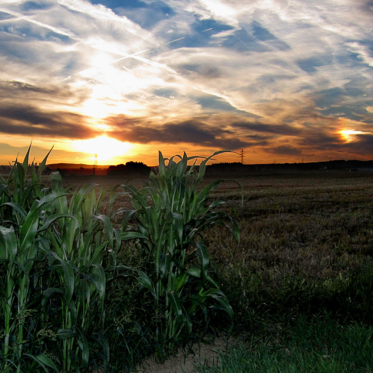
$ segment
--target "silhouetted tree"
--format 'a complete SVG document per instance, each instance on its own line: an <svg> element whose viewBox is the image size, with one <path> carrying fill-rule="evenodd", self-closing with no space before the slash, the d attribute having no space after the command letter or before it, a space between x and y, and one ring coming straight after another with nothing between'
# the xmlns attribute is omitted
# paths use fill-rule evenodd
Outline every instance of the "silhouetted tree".
<svg viewBox="0 0 373 373"><path fill-rule="evenodd" d="M124 164L126 165L120 164L116 166L110 166L107 171L107 175L114 176L133 175L138 176L143 175L148 176L150 172L150 167L146 166L144 163L140 162L135 162L131 161Z"/></svg>

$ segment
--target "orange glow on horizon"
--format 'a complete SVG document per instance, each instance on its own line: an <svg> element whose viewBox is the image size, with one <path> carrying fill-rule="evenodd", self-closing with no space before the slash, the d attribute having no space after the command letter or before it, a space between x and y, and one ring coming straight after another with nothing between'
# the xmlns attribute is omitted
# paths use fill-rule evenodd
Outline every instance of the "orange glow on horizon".
<svg viewBox="0 0 373 373"><path fill-rule="evenodd" d="M133 145L127 142L122 142L118 140L103 135L92 139L84 140L77 140L73 142L74 147L78 152L89 154L87 158L91 160L95 160L97 154L97 162L109 162L118 157L126 155L133 149Z"/></svg>

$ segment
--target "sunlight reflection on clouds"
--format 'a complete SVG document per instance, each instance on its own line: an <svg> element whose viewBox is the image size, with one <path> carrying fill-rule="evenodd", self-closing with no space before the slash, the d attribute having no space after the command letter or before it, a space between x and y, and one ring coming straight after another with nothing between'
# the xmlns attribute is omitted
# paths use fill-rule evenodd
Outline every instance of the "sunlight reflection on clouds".
<svg viewBox="0 0 373 373"><path fill-rule="evenodd" d="M0 9L0 62L5 68L0 71L0 132L19 140L23 130L25 144L31 136L49 136L52 130L39 118L50 118L52 127L58 112L61 123L57 136L65 140L79 135L96 137L103 128L121 115L127 117L126 121L117 120L115 126L118 139L126 133L131 133L131 141L140 144L153 144L155 150L170 143L162 138L171 123L178 136L171 136L172 140L184 147L188 144L201 148L222 147L256 149L252 161L271 160L276 150L283 161L294 159L300 154L307 160L328 156L349 157L372 157L373 151L365 153L370 140L364 128L373 123L373 90L371 82L373 77L373 41L371 19L373 13L370 1L341 0L338 4L331 0L302 1L266 0L244 2L236 0L140 1L69 0L29 2L8 0L2 2ZM350 143L337 134L344 120L353 121L357 134ZM30 113L29 117L16 117L9 104L20 106L20 113ZM76 133L68 135L76 114ZM270 128L274 130L266 140L259 137ZM294 135L282 133L286 126L294 129ZM133 118L138 121L129 130L127 122ZM360 141L367 146L360 149L354 144ZM238 122L247 124L238 128L232 124ZM188 134L185 123L193 124ZM200 132L201 126L202 122L208 132ZM153 138L145 135L146 131L154 134Z"/></svg>

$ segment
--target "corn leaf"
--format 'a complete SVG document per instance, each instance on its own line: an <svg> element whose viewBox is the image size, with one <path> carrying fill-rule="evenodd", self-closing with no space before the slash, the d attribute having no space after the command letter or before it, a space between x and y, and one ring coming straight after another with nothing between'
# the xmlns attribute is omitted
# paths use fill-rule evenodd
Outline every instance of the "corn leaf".
<svg viewBox="0 0 373 373"><path fill-rule="evenodd" d="M38 173L39 178L40 178L43 171L46 165L47 160L50 154L54 147L54 144L47 154L41 163L39 164Z"/></svg>
<svg viewBox="0 0 373 373"><path fill-rule="evenodd" d="M40 354L36 356L34 356L30 354L24 354L24 356L26 356L34 360L43 368L46 373L49 373L47 367L51 368L58 373L59 372L53 361L50 358L43 354Z"/></svg>
<svg viewBox="0 0 373 373"><path fill-rule="evenodd" d="M73 338L76 336L76 332L72 329L59 329L56 334L59 339L64 340L68 339Z"/></svg>
<svg viewBox="0 0 373 373"><path fill-rule="evenodd" d="M8 259L12 262L14 262L16 258L17 254L18 247L17 246L17 238L13 227L8 228L2 227L0 227L0 237L1 237L4 244L4 248L0 246L1 250L0 257L1 260L6 260Z"/></svg>

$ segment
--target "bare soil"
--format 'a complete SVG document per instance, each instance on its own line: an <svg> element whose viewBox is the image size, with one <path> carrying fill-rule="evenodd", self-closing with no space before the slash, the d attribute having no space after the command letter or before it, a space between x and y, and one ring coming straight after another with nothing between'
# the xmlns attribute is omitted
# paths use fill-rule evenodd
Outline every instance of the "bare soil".
<svg viewBox="0 0 373 373"><path fill-rule="evenodd" d="M144 360L143 367L136 370L136 373L188 373L197 372L196 367L201 364L219 364L218 353L223 352L230 346L235 343L235 339L231 337L229 340L222 338L218 338L211 344L202 344L199 346L194 346L193 348L195 352L194 354L185 355L184 351L180 350L163 364L159 364L152 358L145 361Z"/></svg>

